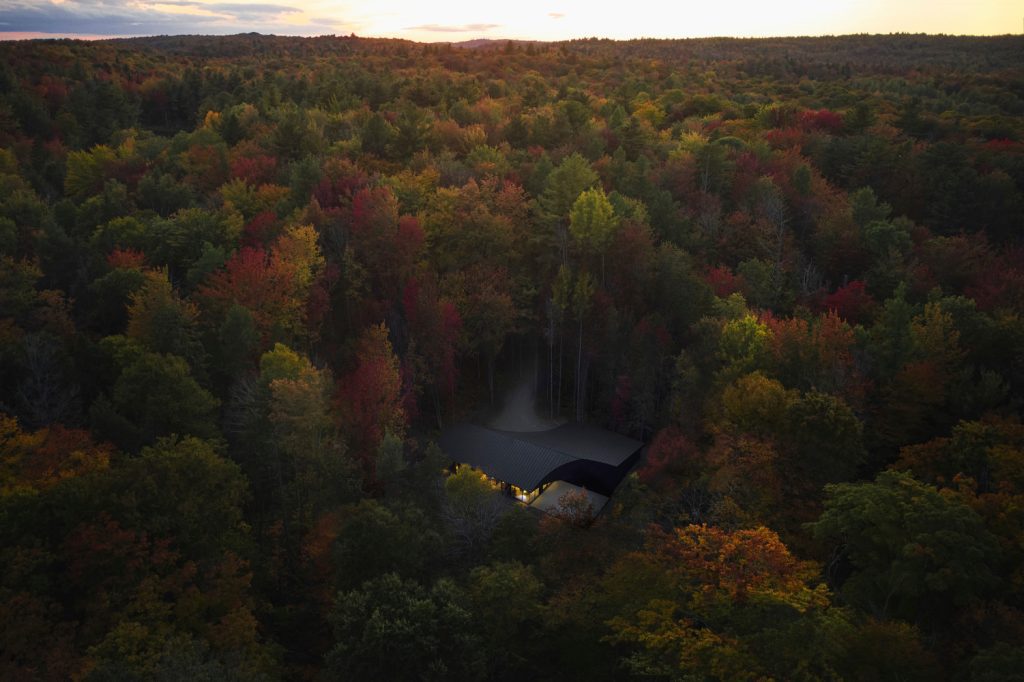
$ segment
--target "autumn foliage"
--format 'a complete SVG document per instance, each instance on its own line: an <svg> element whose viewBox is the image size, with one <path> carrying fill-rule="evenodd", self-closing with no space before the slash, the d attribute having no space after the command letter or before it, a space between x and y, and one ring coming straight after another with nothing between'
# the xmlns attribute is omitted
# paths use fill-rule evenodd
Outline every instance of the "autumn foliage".
<svg viewBox="0 0 1024 682"><path fill-rule="evenodd" d="M251 35L0 41L0 680L322 679L1003 680L1019 673L1024 647L1024 444L1020 416L1024 395L1024 161L1020 38L908 35L803 38L435 43L342 36L301 38ZM516 439L517 454L558 459L541 485L563 479L583 486L544 515L513 500L523 492L451 460L443 433L462 421L489 425L515 387L533 427L580 421L644 443L634 464L566 463L547 433Z"/></svg>
<svg viewBox="0 0 1024 682"><path fill-rule="evenodd" d="M365 330L356 345L354 370L339 379L335 400L336 407L343 427L350 437L351 446L368 467L370 459L386 433L391 433L400 437L404 433L406 422L402 404L402 384L397 361L393 353L386 325L376 325Z"/></svg>

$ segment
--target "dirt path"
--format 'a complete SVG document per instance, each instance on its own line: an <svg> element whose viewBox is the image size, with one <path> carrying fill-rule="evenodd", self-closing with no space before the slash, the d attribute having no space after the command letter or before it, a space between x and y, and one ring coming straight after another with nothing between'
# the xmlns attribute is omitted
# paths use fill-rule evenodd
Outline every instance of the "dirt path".
<svg viewBox="0 0 1024 682"><path fill-rule="evenodd" d="M562 422L541 417L537 415L535 408L533 379L527 377L505 395L502 410L487 424L490 428L507 431L518 432L532 432L549 430L559 426Z"/></svg>

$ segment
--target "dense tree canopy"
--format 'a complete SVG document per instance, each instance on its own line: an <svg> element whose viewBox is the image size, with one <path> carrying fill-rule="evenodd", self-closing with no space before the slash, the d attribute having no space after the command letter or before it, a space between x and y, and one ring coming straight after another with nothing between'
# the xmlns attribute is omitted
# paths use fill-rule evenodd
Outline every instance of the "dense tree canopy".
<svg viewBox="0 0 1024 682"><path fill-rule="evenodd" d="M14 680L324 679L999 680L1019 675L1024 655L1024 244L1024 103L1020 37L849 36L806 39L440 44L349 37L285 38L255 35L0 43L0 678ZM477 471L449 463L436 445L440 430L499 404L504 390L529 377L538 416L595 423L649 444L602 511L584 495L566 495L550 515L515 504Z"/></svg>

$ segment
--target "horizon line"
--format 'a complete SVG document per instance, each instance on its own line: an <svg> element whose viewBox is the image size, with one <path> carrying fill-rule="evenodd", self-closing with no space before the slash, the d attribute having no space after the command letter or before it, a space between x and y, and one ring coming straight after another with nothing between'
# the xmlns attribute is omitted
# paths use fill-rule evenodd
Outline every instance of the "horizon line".
<svg viewBox="0 0 1024 682"><path fill-rule="evenodd" d="M737 40L807 39L858 37L876 37L919 36L941 38L987 38L1024 37L1022 33L974 34L936 33L899 31L886 33L838 33L774 35L719 35L663 37L638 36L627 38L613 38L605 36L583 36L554 40L479 36L453 40L425 41L393 36L328 33L265 33L252 31L233 33L187 33L93 34L30 32L0 32L0 42L13 42L63 40L90 42L155 38L223 38L243 36L308 39L325 38L353 38L371 40L391 40L424 45L460 44L474 42L555 44L579 41L606 41L620 43L639 41L659 41L714 40L728 39Z"/></svg>

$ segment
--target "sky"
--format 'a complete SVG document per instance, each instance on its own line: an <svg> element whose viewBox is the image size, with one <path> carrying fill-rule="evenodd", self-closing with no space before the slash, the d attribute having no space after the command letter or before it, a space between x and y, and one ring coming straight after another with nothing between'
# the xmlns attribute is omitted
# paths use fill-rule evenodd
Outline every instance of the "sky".
<svg viewBox="0 0 1024 682"><path fill-rule="evenodd" d="M471 0L163 0L0 0L0 38L65 36L86 37L173 34L228 34L254 31L284 35L350 35L403 38L426 42L467 40L477 38L555 40L590 37L625 39L643 37L672 38L715 36L744 37L908 32L986 35L1022 32L1024 5L1020 0L721 0L629 0L612 3L593 0L513 0L502 2Z"/></svg>

